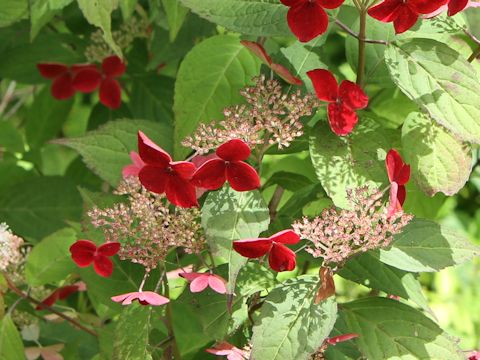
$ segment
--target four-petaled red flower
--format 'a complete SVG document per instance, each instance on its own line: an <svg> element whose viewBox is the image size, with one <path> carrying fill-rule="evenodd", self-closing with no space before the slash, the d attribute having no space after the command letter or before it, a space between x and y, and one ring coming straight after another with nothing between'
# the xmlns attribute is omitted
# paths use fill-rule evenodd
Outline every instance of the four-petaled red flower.
<svg viewBox="0 0 480 360"><path fill-rule="evenodd" d="M77 64L70 67L64 64L58 63L40 63L36 65L42 77L53 81L51 87L51 93L53 97L59 100L64 100L70 98L75 94L76 90L74 86L74 79L79 72L86 71L97 70L95 65L83 64ZM82 83L83 79L77 82L79 85L86 86L87 84Z"/></svg>
<svg viewBox="0 0 480 360"><path fill-rule="evenodd" d="M353 129L358 121L358 117L355 110L364 109L368 104L368 96L362 91L361 87L350 81L344 80L338 87L338 83L332 73L324 69L318 69L306 72L313 84L318 99L329 102L328 109L328 116L331 129L336 134L341 136L349 134Z"/></svg>
<svg viewBox="0 0 480 360"><path fill-rule="evenodd" d="M113 271L113 261L108 257L114 256L120 249L120 243L116 242L107 242L98 247L91 240L77 240L70 248L71 255L74 262L80 267L87 267L93 263L95 272L102 277L109 277Z"/></svg>
<svg viewBox="0 0 480 360"><path fill-rule="evenodd" d="M208 273L180 273L179 275L184 278L190 282L190 291L193 293L200 292L204 290L209 287L216 292L224 295L227 291L226 285L226 281L221 277L217 275Z"/></svg>
<svg viewBox="0 0 480 360"><path fill-rule="evenodd" d="M86 286L84 282L79 282L79 283L62 287L55 290L36 307L36 310L40 310L46 307L42 305L50 306L49 307L56 303L59 300L64 300L72 294L77 292L86 290Z"/></svg>
<svg viewBox="0 0 480 360"><path fill-rule="evenodd" d="M277 272L288 271L292 271L296 266L296 255L292 250L285 246L285 244L293 245L298 243L300 241L300 237L292 230L285 230L275 234L268 238L247 239L235 241L233 243L234 250L243 256L250 258L259 258L269 253L269 263L271 268Z"/></svg>
<svg viewBox="0 0 480 360"><path fill-rule="evenodd" d="M303 84L302 80L294 76L287 68L280 64L274 63L272 59L266 52L266 51L262 45L256 42L242 40L241 44L251 51L254 54L266 65L273 71L288 83L292 85L301 85Z"/></svg>
<svg viewBox="0 0 480 360"><path fill-rule="evenodd" d="M343 4L344 0L281 0L282 3L290 8L287 15L287 21L290 28L293 33L301 42L307 42L326 32L328 25L328 16L324 9L334 9Z"/></svg>
<svg viewBox="0 0 480 360"><path fill-rule="evenodd" d="M391 184L390 193L390 202L388 212L390 217L398 211L401 211L406 197L406 193L405 184L410 180L410 165L404 163L401 157L397 151L392 149L387 153L386 160L386 165L388 177Z"/></svg>
<svg viewBox="0 0 480 360"><path fill-rule="evenodd" d="M133 301L137 300L141 305L147 305L158 306L166 304L171 300L154 292L150 291L136 291L138 292L133 292L111 297L111 300L115 302L122 303L122 305L130 305Z"/></svg>
<svg viewBox="0 0 480 360"><path fill-rule="evenodd" d="M433 12L440 8L442 5L446 4L448 0L386 0L372 7L368 11L369 15L378 20L386 23L393 22L396 34L402 33L414 26L421 14L428 14Z"/></svg>
<svg viewBox="0 0 480 360"><path fill-rule="evenodd" d="M233 139L221 145L216 151L218 158L209 160L197 169L192 179L192 183L196 186L210 190L215 190L221 187L227 180L232 188L237 191L249 191L260 187L260 179L255 169L244 161L250 156L251 151L247 144L241 140L237 139Z"/></svg>
<svg viewBox="0 0 480 360"><path fill-rule="evenodd" d="M159 194L165 193L168 200L173 204L180 207L188 208L198 206L195 187L191 182L192 177L196 169L194 164L186 161L182 161L174 162L169 154L147 137L143 132L138 131L138 146L140 158L145 164L140 171L138 175L140 181L145 188L150 191Z"/></svg>

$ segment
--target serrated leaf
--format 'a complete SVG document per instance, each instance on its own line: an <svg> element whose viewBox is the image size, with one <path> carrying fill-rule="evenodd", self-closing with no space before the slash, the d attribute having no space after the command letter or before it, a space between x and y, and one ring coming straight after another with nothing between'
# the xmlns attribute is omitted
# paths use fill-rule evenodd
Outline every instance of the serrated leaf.
<svg viewBox="0 0 480 360"><path fill-rule="evenodd" d="M309 355L318 350L330 333L335 323L337 312L337 305L335 299L331 297L315 305L315 296L318 289L319 278L315 276L303 276L295 279L289 279L275 288L270 292L262 306L258 322L253 328L252 345L252 358L266 360L280 360L284 359L295 360L307 359Z"/></svg>
<svg viewBox="0 0 480 360"><path fill-rule="evenodd" d="M151 323L153 315L153 310L151 306L145 306L136 303L124 308L119 318L115 329L113 343L113 359L120 359L143 360L151 360L152 356L148 350L149 340L149 336L151 328Z"/></svg>
<svg viewBox="0 0 480 360"><path fill-rule="evenodd" d="M242 266L246 263L247 259L238 254L232 250L232 242L236 240L258 237L260 233L268 229L270 220L268 208L263 199L261 194L256 190L247 192L236 192L228 186L224 186L220 191L210 192L202 208L202 225L205 231L210 248L215 256L221 257L228 261L229 265L229 293L233 294L235 287L235 280Z"/></svg>
<svg viewBox="0 0 480 360"><path fill-rule="evenodd" d="M472 151L470 146L458 140L449 132L426 116L415 111L409 115L405 121L402 130L402 147L406 160L412 167L412 176L419 188L429 195L432 196L439 192L443 193L450 196L456 194L466 183L470 175L472 163Z"/></svg>
<svg viewBox="0 0 480 360"><path fill-rule="evenodd" d="M167 20L169 27L169 36L170 42L174 42L184 22L186 16L188 12L188 9L181 5L180 0L161 0L167 16Z"/></svg>
<svg viewBox="0 0 480 360"><path fill-rule="evenodd" d="M413 100L437 122L449 130L462 140L475 143L480 143L480 80L474 68L459 53L448 46L435 40L425 39L414 39L404 42L399 45L395 44L388 46L385 54L386 62L393 80L408 97Z"/></svg>
<svg viewBox="0 0 480 360"><path fill-rule="evenodd" d="M380 152L384 154L394 146L394 132L382 128L369 119L361 118L358 125L349 137L340 137L334 134L325 122L319 123L311 133L310 142L310 153L317 176L325 190L336 206L346 209L352 205L348 202L347 190L369 185L370 186L379 187L387 181L386 171L384 161L379 158Z"/></svg>
<svg viewBox="0 0 480 360"><path fill-rule="evenodd" d="M414 302L426 311L430 311L427 300L423 294L421 284L413 273L401 270L382 263L371 253L368 252L348 261L345 265L337 274L347 279L358 283L373 289L379 290L391 295L395 295Z"/></svg>
<svg viewBox="0 0 480 360"><path fill-rule="evenodd" d="M384 298L368 297L342 305L335 328L341 333L358 333L359 337L353 341L367 359L399 359L403 360L424 359L441 359L462 360L464 356L453 339L443 332L438 325L419 311L397 301Z"/></svg>
<svg viewBox="0 0 480 360"><path fill-rule="evenodd" d="M1 2L0 11L0 27L5 27L28 16L28 7L29 5L28 0L5 0Z"/></svg>
<svg viewBox="0 0 480 360"><path fill-rule="evenodd" d="M74 0L34 0L30 6L30 12L31 30L30 37L32 41L35 38L43 26L44 26L57 14L65 7L70 4Z"/></svg>
<svg viewBox="0 0 480 360"><path fill-rule="evenodd" d="M89 23L102 29L105 41L118 56L122 57L122 51L114 41L111 30L111 13L118 7L118 0L77 0L79 7L86 19Z"/></svg>
<svg viewBox="0 0 480 360"><path fill-rule="evenodd" d="M0 359L5 360L16 360L25 358L24 352L24 348L22 340L18 331L9 314L0 321Z"/></svg>
<svg viewBox="0 0 480 360"><path fill-rule="evenodd" d="M212 22L225 27L230 30L244 34L260 36L286 36L291 35L286 19L288 8L280 3L276 0L180 0L182 4L200 16Z"/></svg>
<svg viewBox="0 0 480 360"><path fill-rule="evenodd" d="M460 233L442 226L432 221L419 219L415 219L403 229L402 233L395 236L391 248L387 250L380 250L378 254L380 260L385 263L405 271L416 272L433 272L438 271L446 267L461 264L480 254L480 248L470 243L467 237Z"/></svg>
<svg viewBox="0 0 480 360"><path fill-rule="evenodd" d="M32 286L40 286L48 284L57 284L67 276L75 271L77 267L71 258L69 248L77 239L76 233L73 229L67 228L54 233L40 241L32 250L28 255L25 268L25 275L28 284Z"/></svg>
<svg viewBox="0 0 480 360"><path fill-rule="evenodd" d="M175 121L175 154L179 157L186 155L189 151L181 146L180 142L194 131L201 122L209 122L220 119L224 108L233 104L241 102L241 97L239 92L253 77L259 73L260 61L243 46L237 36L229 35L219 35L207 39L194 47L187 55L180 66L175 86L174 105Z"/></svg>
<svg viewBox="0 0 480 360"><path fill-rule="evenodd" d="M30 240L38 240L66 226L68 221L79 221L82 210L82 203L81 198L74 184L65 178L44 176L45 177L33 177L11 186L3 190L0 194L0 221L5 222L12 228L13 232L21 236L30 238Z"/></svg>
<svg viewBox="0 0 480 360"><path fill-rule="evenodd" d="M90 169L104 180L115 186L121 178L121 172L123 167L131 163L129 155L130 151L137 151L137 134L138 130L142 131L166 151L171 153L172 147L172 143L171 128L161 123L142 120L136 120L122 119L108 123L96 130L89 132L82 137L60 139L55 142L75 149L82 156L83 160Z"/></svg>

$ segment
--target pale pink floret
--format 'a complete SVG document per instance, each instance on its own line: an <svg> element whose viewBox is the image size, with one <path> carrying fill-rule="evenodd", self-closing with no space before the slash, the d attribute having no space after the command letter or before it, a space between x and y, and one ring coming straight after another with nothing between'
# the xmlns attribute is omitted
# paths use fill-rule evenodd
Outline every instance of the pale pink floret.
<svg viewBox="0 0 480 360"><path fill-rule="evenodd" d="M133 151L130 152L130 157L132 161L132 164L130 164L124 167L122 171L122 175L124 179L128 177L133 176L138 177L138 174L145 164L137 152Z"/></svg>
<svg viewBox="0 0 480 360"><path fill-rule="evenodd" d="M25 355L28 360L33 360L37 359L41 356L45 360L63 360L63 356L59 352L64 349L64 344L58 344L54 345L40 347L29 347L25 348Z"/></svg>
<svg viewBox="0 0 480 360"><path fill-rule="evenodd" d="M200 292L204 290L209 287L216 292L224 295L227 291L226 284L226 280L219 276L214 274L206 273L181 273L180 275L188 281L190 282L190 288L191 292L195 293Z"/></svg>
<svg viewBox="0 0 480 360"><path fill-rule="evenodd" d="M245 352L242 350L226 342L222 342L222 343L217 344L214 348L206 349L206 352L219 356L226 356L227 360L242 360L246 359Z"/></svg>
<svg viewBox="0 0 480 360"><path fill-rule="evenodd" d="M158 294L154 292L148 291L140 291L136 292L133 292L111 297L111 300L115 302L122 303L122 305L131 305L132 301L137 300L140 304L145 305L149 305L158 306L163 305L169 302L169 299Z"/></svg>

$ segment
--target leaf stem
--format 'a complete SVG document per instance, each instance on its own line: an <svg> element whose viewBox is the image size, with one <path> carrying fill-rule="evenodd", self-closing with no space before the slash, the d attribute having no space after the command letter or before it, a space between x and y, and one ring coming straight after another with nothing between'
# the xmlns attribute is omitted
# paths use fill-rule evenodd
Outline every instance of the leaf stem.
<svg viewBox="0 0 480 360"><path fill-rule="evenodd" d="M468 62L472 63L476 58L480 56L480 44L477 48L468 59Z"/></svg>
<svg viewBox="0 0 480 360"><path fill-rule="evenodd" d="M360 38L359 34L356 33L345 24L339 20L338 19L334 19L335 23L342 29L350 35L355 38L358 39ZM373 44L379 44L387 46L390 44L388 41L384 40L368 39L364 39L365 44L366 43Z"/></svg>
<svg viewBox="0 0 480 360"><path fill-rule="evenodd" d="M362 87L364 86L365 73L366 55L365 51L366 45L365 39L366 35L367 9L364 8L359 9L360 15L360 26L358 38L358 60L357 73L357 77L356 84Z"/></svg>
<svg viewBox="0 0 480 360"><path fill-rule="evenodd" d="M268 205L271 222L273 222L275 219L277 215L277 209L281 201L283 195L285 191L285 189L279 185L278 184L271 199Z"/></svg>

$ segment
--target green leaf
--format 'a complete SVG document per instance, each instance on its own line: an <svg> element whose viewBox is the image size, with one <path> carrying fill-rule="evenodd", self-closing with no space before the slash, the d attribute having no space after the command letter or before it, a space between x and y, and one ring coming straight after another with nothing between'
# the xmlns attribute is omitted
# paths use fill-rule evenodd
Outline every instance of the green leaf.
<svg viewBox="0 0 480 360"><path fill-rule="evenodd" d="M233 31L248 35L263 36L287 36L291 35L286 19L288 8L277 1L279 0L180 0L184 6L191 9L193 12L206 19Z"/></svg>
<svg viewBox="0 0 480 360"><path fill-rule="evenodd" d="M23 342L17 329L9 314L0 321L0 359L5 360L17 360L25 358Z"/></svg>
<svg viewBox="0 0 480 360"><path fill-rule="evenodd" d="M316 170L317 176L325 190L336 206L347 209L350 205L346 191L366 185L378 187L386 183L387 178L384 160L379 158L381 153L385 154L389 149L393 147L394 139L392 131L383 129L368 118L361 118L358 125L349 137L340 137L334 134L325 122L319 123L311 133L310 142L310 152L313 164Z"/></svg>
<svg viewBox="0 0 480 360"><path fill-rule="evenodd" d="M405 121L402 130L402 146L406 160L412 167L412 175L419 188L431 197L440 191L447 195L454 195L463 187L469 178L472 164L472 152L470 146L458 140L449 132L426 116L416 112L409 115Z"/></svg>
<svg viewBox="0 0 480 360"><path fill-rule="evenodd" d="M2 0L0 8L0 27L5 27L10 25L15 22L27 17L28 15L28 0Z"/></svg>
<svg viewBox="0 0 480 360"><path fill-rule="evenodd" d="M445 359L458 360L465 358L454 340L449 337L437 324L428 318L419 311L397 301L384 298L368 297L342 305L335 328L341 333L358 333L359 337L353 340L366 359Z"/></svg>
<svg viewBox="0 0 480 360"><path fill-rule="evenodd" d="M127 20L131 17L135 9L135 7L137 4L137 0L119 0L119 6L120 8L124 19Z"/></svg>
<svg viewBox="0 0 480 360"><path fill-rule="evenodd" d="M265 189L273 185L278 185L282 187L287 190L295 192L296 191L303 189L308 186L312 184L312 181L305 176L300 174L291 172L284 171L280 171L274 173L266 183L264 186Z"/></svg>
<svg viewBox="0 0 480 360"><path fill-rule="evenodd" d="M337 273L341 276L347 279L358 283L373 289L379 290L391 295L399 296L405 299L410 299L426 311L430 311L427 300L423 294L421 284L417 279L415 274L398 269L382 263L373 255L368 252L348 261L342 269Z"/></svg>
<svg viewBox="0 0 480 360"><path fill-rule="evenodd" d="M0 161L0 192L2 192L9 187L33 175L27 171L23 168L17 165L16 160L11 159L5 160Z"/></svg>
<svg viewBox="0 0 480 360"><path fill-rule="evenodd" d="M44 26L57 14L65 7L70 4L74 0L34 0L30 6L30 12L31 30L30 37L32 41L35 38L43 26Z"/></svg>
<svg viewBox="0 0 480 360"><path fill-rule="evenodd" d="M73 100L59 101L53 98L49 88L45 87L40 93L36 95L34 101L27 114L27 121L25 129L27 141L31 148L39 148L47 141L57 136L60 131L72 108Z"/></svg>
<svg viewBox="0 0 480 360"><path fill-rule="evenodd" d="M104 40L118 56L122 57L122 53L121 50L114 41L111 30L111 13L118 7L118 0L77 0L79 6L86 19L89 23L102 29Z"/></svg>
<svg viewBox="0 0 480 360"><path fill-rule="evenodd" d="M24 152L24 144L22 136L15 126L10 122L6 121L2 121L0 117L0 148L3 148L8 151L13 152Z"/></svg>
<svg viewBox="0 0 480 360"><path fill-rule="evenodd" d="M188 9L181 5L180 0L162 0L162 3L165 10L167 16L167 20L169 27L169 34L170 42L174 42L181 28L185 20L185 18L188 12Z"/></svg>
<svg viewBox="0 0 480 360"><path fill-rule="evenodd" d="M407 96L413 100L437 122L442 125L456 135L462 140L475 143L480 143L480 80L475 70L459 53L443 43L427 39L412 39L399 45L393 44L388 47L385 54L387 66L394 81Z"/></svg>
<svg viewBox="0 0 480 360"><path fill-rule="evenodd" d="M266 360L279 360L283 359L296 360L307 359L309 355L318 350L330 333L335 323L337 311L337 305L335 300L332 296L318 304L314 302L318 288L319 277L313 276L303 276L295 279L290 279L276 287L270 292L262 306L258 323L253 327L252 346L252 358Z"/></svg>
<svg viewBox="0 0 480 360"><path fill-rule="evenodd" d="M82 205L81 198L74 184L65 178L44 176L31 178L7 188L0 193L0 219L5 222L12 228L13 232L21 236L36 239L40 239L66 226L68 221L79 221L82 210Z"/></svg>
<svg viewBox="0 0 480 360"><path fill-rule="evenodd" d="M48 284L53 284L57 285L60 281L65 279L68 274L75 272L77 267L71 258L69 248L77 239L77 234L73 229L67 228L54 233L39 242L28 255L26 263L25 272L27 283L32 286L40 286Z"/></svg>
<svg viewBox="0 0 480 360"><path fill-rule="evenodd" d="M55 142L72 148L79 152L87 166L95 173L113 186L117 184L121 177L122 168L132 162L129 156L129 151L137 151L137 134L138 130L142 131L166 151L171 153L172 147L172 142L171 129L167 126L160 123L142 120L134 120L122 119L116 121L110 122L96 130L88 132L85 136L78 138L69 138L57 140Z"/></svg>
<svg viewBox="0 0 480 360"><path fill-rule="evenodd" d="M221 190L209 193L205 202L202 208L202 225L205 231L210 248L215 256L221 257L228 261L229 265L229 293L233 294L235 287L235 281L238 273L247 260L243 257L232 250L232 244L234 240L258 237L260 233L268 229L270 220L268 208L261 195L257 190L248 192L236 192L228 186L224 186Z"/></svg>
<svg viewBox="0 0 480 360"><path fill-rule="evenodd" d="M151 328L151 323L153 315L153 310L151 306L145 306L136 303L124 308L118 320L114 334L113 345L113 359L120 359L143 360L151 360L152 356L148 350L149 346L149 336Z"/></svg>
<svg viewBox="0 0 480 360"><path fill-rule="evenodd" d="M402 233L395 236L392 246L389 250L381 250L378 254L380 260L387 264L406 271L415 272L433 272L438 271L446 267L461 264L480 254L480 248L470 243L468 239L462 234L442 226L432 221L427 220L415 219L403 229Z"/></svg>
<svg viewBox="0 0 480 360"><path fill-rule="evenodd" d="M209 122L222 117L223 108L242 101L239 91L259 73L260 61L250 51L240 44L240 40L237 36L229 35L219 35L207 39L194 47L187 55L181 65L176 79L174 102L174 112L176 117L175 138L175 154L180 158L188 153L187 149L181 147L180 143L184 138L192 133L201 122Z"/></svg>

